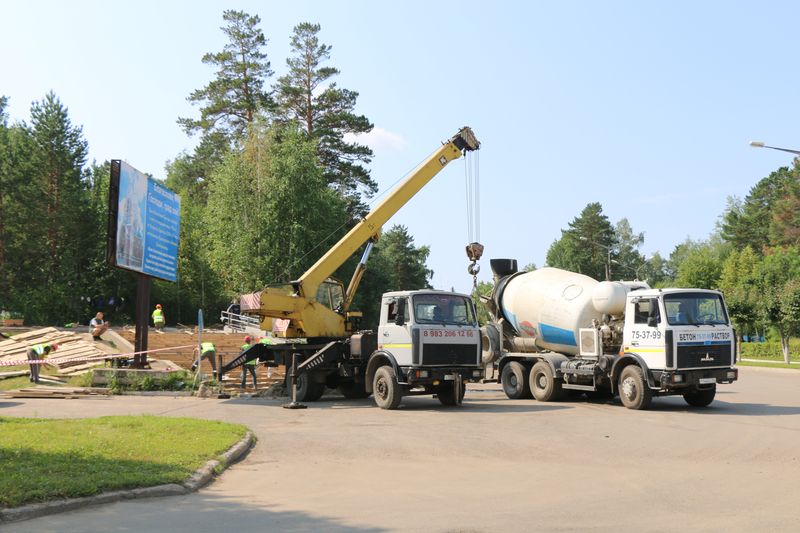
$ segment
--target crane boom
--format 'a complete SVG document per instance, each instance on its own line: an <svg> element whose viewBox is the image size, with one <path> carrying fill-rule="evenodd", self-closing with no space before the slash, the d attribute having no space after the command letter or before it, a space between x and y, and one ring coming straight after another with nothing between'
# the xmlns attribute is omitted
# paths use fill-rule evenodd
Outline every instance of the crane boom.
<svg viewBox="0 0 800 533"><path fill-rule="evenodd" d="M262 291L260 301L260 316L271 318L288 318L293 320L292 326L286 333L287 337L303 336L312 337L337 337L346 335L344 307L338 313L317 301L318 290L333 273L366 242L377 238L383 225L422 188L451 161L460 158L463 152L479 149L480 143L469 127L463 127L415 169L379 204L334 245L296 281L290 282L291 291L271 287ZM361 274L354 276L344 304L349 305Z"/></svg>

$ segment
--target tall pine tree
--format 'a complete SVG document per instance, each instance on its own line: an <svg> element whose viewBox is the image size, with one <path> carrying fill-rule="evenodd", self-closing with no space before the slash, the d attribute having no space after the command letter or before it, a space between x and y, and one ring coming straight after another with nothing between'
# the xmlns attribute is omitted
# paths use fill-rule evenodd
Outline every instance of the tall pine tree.
<svg viewBox="0 0 800 533"><path fill-rule="evenodd" d="M355 142L348 142L344 136L348 134L361 134L370 132L374 126L367 118L354 112L358 96L357 92L338 87L331 79L341 72L337 69L323 64L330 58L331 46L319 42L320 25L304 22L295 26L291 40L292 56L287 59L288 73L278 79L275 89L277 100L277 119L298 124L308 137L316 141L319 158L323 167L326 181L343 196L347 198L352 213L365 210L361 200L360 191L369 196L377 192L377 186L365 165L371 161L373 153L369 147Z"/></svg>
<svg viewBox="0 0 800 533"><path fill-rule="evenodd" d="M225 10L222 16L227 25L220 27L229 39L221 52L204 54L202 62L217 67L216 77L203 88L194 91L188 98L190 102L201 105L199 119L183 118L177 120L189 135L199 131L205 135L214 132L221 132L232 142L243 141L246 131L260 113L268 107L270 100L268 93L264 89L264 84L273 73L265 50L267 40L258 26L260 18L241 11Z"/></svg>

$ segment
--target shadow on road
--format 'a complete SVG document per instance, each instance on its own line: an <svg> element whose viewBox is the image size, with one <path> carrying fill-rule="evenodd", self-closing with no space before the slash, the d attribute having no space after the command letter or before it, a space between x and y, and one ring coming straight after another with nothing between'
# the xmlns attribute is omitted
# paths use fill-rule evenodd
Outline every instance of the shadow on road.
<svg viewBox="0 0 800 533"><path fill-rule="evenodd" d="M512 413L516 412L523 413L569 409L574 407L564 403L543 403L532 400L518 400L471 398L467 397L460 407L441 405L437 399L426 395L404 397L399 410L421 412L427 411L448 412L468 411L474 413ZM319 400L305 403L308 409L330 409L343 410L366 409L379 409L375 404L372 398L362 399L346 399L333 395L324 397ZM224 403L252 405L257 402L269 406L279 407L289 402L289 399L245 399L232 398Z"/></svg>
<svg viewBox="0 0 800 533"><path fill-rule="evenodd" d="M756 416L775 416L800 415L800 406L784 406L767 404L749 403L738 403L722 401L716 399L712 404L704 408L691 407L684 403L682 399L678 398L672 399L668 402L667 399L655 399L650 407L650 411L678 412L689 412L704 415Z"/></svg>
<svg viewBox="0 0 800 533"><path fill-rule="evenodd" d="M0 408L7 408L22 405L22 402L8 402L0 401Z"/></svg>
<svg viewBox="0 0 800 533"><path fill-rule="evenodd" d="M196 493L188 496L136 500L86 508L82 510L4 525L3 531L14 532L32 531L41 532L128 532L157 531L161 533L182 533L188 531L195 533L226 531L246 532L265 531L298 532L315 531L334 532L383 532L387 529L362 527L338 520L291 510L277 510L265 505L249 504L208 494Z"/></svg>

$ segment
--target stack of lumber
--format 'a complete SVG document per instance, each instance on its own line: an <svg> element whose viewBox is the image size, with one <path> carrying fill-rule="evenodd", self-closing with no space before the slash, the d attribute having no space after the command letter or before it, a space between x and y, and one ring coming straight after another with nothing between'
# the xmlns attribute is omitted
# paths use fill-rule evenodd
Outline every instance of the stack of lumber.
<svg viewBox="0 0 800 533"><path fill-rule="evenodd" d="M37 344L59 344L59 349L55 352L51 353L49 358L62 360L55 365L60 373L69 374L101 363L104 361L91 362L83 361L83 359L105 355L102 351L76 333L67 331L60 331L55 328L49 327L18 334L8 339L1 339L0 344L0 361L23 360L27 359L27 352L29 348Z"/></svg>
<svg viewBox="0 0 800 533"><path fill-rule="evenodd" d="M197 342L197 335L189 331L169 330L159 333L150 330L148 337L148 348L154 350L189 345L189 347L170 349L154 353L147 357L171 362L175 365L189 370L193 362L194 346ZM213 330L205 330L202 335L202 341L214 343L224 362L229 361L239 355L241 346L244 342L244 334L230 334L225 332ZM285 371L283 366L272 368L271 377L267 378L267 367L263 365L258 365L257 372L258 390L262 390L273 383L284 379ZM238 391L241 381L241 368L237 368L224 376L223 385L227 391L233 392ZM135 329L128 328L118 332L122 337L131 342L135 341ZM208 360L202 360L201 369L204 374L211 376L212 369ZM248 372L248 387L245 392L256 392L252 387L252 380Z"/></svg>
<svg viewBox="0 0 800 533"><path fill-rule="evenodd" d="M43 387L39 387L22 389L0 393L0 396L7 398L29 398L70 399L81 398L89 396L106 396L110 394L109 388L89 387L79 387L75 388L65 387Z"/></svg>

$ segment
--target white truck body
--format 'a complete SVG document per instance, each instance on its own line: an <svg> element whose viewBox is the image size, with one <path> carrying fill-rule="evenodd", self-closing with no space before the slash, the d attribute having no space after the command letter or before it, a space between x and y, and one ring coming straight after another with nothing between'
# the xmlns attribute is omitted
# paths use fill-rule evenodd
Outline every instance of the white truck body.
<svg viewBox="0 0 800 533"><path fill-rule="evenodd" d="M497 360L505 393L513 399L532 395L542 401L563 397L565 390L583 391L592 397L612 397L617 393L628 408L645 409L653 396L679 394L692 406L705 406L713 401L717 384L734 382L739 376L735 368L735 338L721 292L700 289L652 289L644 282L598 282L586 276L558 269L548 268L518 274L509 259L497 266L492 260L497 280L492 296L484 301L494 320L483 327L483 359L486 363Z"/></svg>

